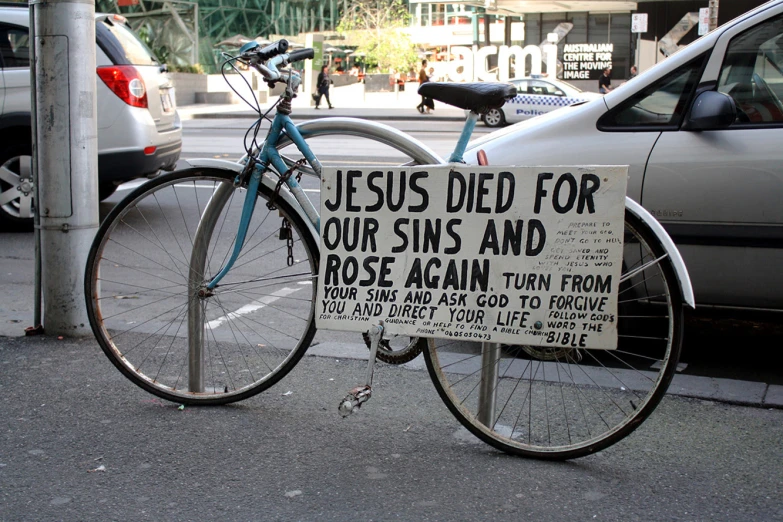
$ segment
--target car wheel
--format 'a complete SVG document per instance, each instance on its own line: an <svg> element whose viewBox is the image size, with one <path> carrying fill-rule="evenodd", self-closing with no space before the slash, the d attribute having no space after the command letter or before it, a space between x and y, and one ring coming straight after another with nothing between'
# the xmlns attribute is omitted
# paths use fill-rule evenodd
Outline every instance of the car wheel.
<svg viewBox="0 0 783 522"><path fill-rule="evenodd" d="M505 124L505 118L504 114L502 110L493 108L488 111L482 118L485 124L489 127L499 127Z"/></svg>
<svg viewBox="0 0 783 522"><path fill-rule="evenodd" d="M16 229L31 230L33 226L33 208L34 186L32 174L32 165L31 144L19 142L11 142L0 146L0 229Z"/></svg>

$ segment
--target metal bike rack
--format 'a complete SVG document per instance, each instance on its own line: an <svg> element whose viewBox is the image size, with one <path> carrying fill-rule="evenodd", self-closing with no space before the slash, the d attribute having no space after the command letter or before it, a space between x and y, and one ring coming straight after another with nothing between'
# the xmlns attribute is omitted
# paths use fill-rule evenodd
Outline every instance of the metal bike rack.
<svg viewBox="0 0 783 522"><path fill-rule="evenodd" d="M481 423L491 429L494 422L495 414L497 391L497 385L499 377L499 367L501 356L501 343L481 342L482 357L481 362L482 366L481 373L481 380L479 390L479 401L477 418Z"/></svg>
<svg viewBox="0 0 783 522"><path fill-rule="evenodd" d="M215 191L207 204L203 213L194 237L194 245L190 261L189 276L188 327L189 365L188 385L191 392L204 392L204 351L203 346L205 331L205 325L203 319L204 309L200 301L199 292L204 283L204 278L208 248L217 219L233 191L235 187L225 182Z"/></svg>

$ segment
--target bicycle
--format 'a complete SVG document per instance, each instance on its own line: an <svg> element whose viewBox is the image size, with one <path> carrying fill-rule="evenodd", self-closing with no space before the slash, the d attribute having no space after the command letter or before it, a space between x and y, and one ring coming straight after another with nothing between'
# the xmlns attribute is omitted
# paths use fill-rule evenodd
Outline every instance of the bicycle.
<svg viewBox="0 0 783 522"><path fill-rule="evenodd" d="M302 174L320 176L322 166L309 145L319 136L356 136L391 146L409 159L408 164L444 164L444 160L422 143L386 125L349 118L326 118L293 125L291 101L301 80L297 72L284 66L313 56L312 48L287 53L287 42L280 41L263 48L248 43L237 58L258 70L269 84L286 83L264 142L256 142L262 116L247 132L245 161L238 163L209 159L188 161L191 167L162 175L133 190L105 217L91 248L85 273L85 295L92 329L108 358L132 382L156 396L178 403L216 405L242 400L269 388L287 374L303 356L314 336L315 290L319 266L319 215L299 182ZM486 345L474 342L415 338L403 345L404 358L423 350L427 369L441 398L460 422L480 439L505 452L545 459L566 459L586 455L609 446L632 432L660 402L675 372L681 347L684 305L694 306L687 271L675 246L658 222L637 203L626 198L623 273L618 321L620 344L617 350ZM508 84L445 84L425 83L426 95L470 111L449 162L460 162L481 110L502 104L512 93ZM370 379L381 332L376 331L368 370ZM279 152L292 144L301 158Z"/></svg>

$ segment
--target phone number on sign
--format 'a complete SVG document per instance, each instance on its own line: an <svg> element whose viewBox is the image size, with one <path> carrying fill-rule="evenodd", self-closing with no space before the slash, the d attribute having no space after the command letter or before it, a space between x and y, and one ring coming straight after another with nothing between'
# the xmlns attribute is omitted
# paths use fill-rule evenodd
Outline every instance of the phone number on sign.
<svg viewBox="0 0 783 522"><path fill-rule="evenodd" d="M487 333L467 331L467 332L458 331L454 331L444 330L443 333L447 336L453 338L464 338L473 339L490 340L491 336Z"/></svg>

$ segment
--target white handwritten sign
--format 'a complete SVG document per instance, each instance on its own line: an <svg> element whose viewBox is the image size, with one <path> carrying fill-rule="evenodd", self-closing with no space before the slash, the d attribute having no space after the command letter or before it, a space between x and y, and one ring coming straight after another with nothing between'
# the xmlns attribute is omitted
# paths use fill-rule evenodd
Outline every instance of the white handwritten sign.
<svg viewBox="0 0 783 522"><path fill-rule="evenodd" d="M617 343L617 297L622 260L627 167L496 167L459 165L388 168L344 167L323 169L321 192L321 256L316 314L318 328L364 332L381 321L388 333L424 337L437 337L520 344L614 349Z"/></svg>

